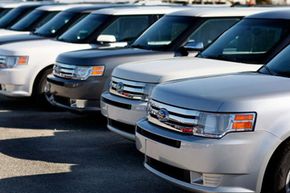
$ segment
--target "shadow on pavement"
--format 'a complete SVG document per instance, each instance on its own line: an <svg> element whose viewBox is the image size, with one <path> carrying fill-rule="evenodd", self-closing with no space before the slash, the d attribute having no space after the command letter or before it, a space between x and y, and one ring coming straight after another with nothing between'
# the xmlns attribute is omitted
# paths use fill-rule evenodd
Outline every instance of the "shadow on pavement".
<svg viewBox="0 0 290 193"><path fill-rule="evenodd" d="M41 107L34 103L33 103L32 99L12 99L0 97L0 127L5 128L30 129L45 129L68 130L77 130L82 129L93 130L99 127L105 127L106 123L106 119L99 113L89 114L77 114L64 111L57 109L54 111L51 110L54 108L49 108Z"/></svg>
<svg viewBox="0 0 290 193"><path fill-rule="evenodd" d="M0 110L10 110L25 111L30 110L47 111L53 109L55 110L53 111L60 111L60 109L54 108L49 108L49 109L39 105L40 104L37 104L33 98L14 98L2 96L0 96Z"/></svg>
<svg viewBox="0 0 290 193"><path fill-rule="evenodd" d="M0 193L180 193L184 191L166 182L147 171L143 166L144 157L136 149L134 143L128 141L110 132L106 128L106 119L98 114L87 116L78 115L67 112L46 110L38 106L30 99L12 99L0 97L0 128L9 138L2 137L0 141L0 155L9 160L11 159L17 163L24 164L26 171L15 171L8 171L10 177L0 179ZM56 171L55 164L65 165L66 170ZM22 165L14 166L9 163L9 168L23 170ZM35 137L30 136L29 129L33 129L33 133L38 133ZM45 164L45 168L37 168L40 162ZM19 138L18 134L25 132L24 137ZM0 163L0 168L5 166ZM38 171L48 171L42 173Z"/></svg>
<svg viewBox="0 0 290 193"><path fill-rule="evenodd" d="M143 168L143 155L137 152L134 144L106 131L101 129L94 132L72 131L56 132L54 136L14 139L4 140L0 141L0 152L8 156L20 159L39 161L43 161L51 163L62 163L75 164L71 167L71 171L67 173L44 174L38 175L13 177L0 180L0 192L11 193L124 193L160 193L180 193L184 191L158 178Z"/></svg>

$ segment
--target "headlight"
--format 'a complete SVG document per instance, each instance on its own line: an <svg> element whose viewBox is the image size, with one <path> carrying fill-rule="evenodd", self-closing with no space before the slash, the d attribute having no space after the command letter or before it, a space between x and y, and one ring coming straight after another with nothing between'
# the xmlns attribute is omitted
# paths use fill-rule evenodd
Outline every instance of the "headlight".
<svg viewBox="0 0 290 193"><path fill-rule="evenodd" d="M214 138L220 138L228 133L233 132L246 132L253 131L255 126L256 116L256 112L242 113L215 113L199 111L186 109L168 105L158 102L150 98L148 105L148 121L161 126L181 133L198 136Z"/></svg>
<svg viewBox="0 0 290 193"><path fill-rule="evenodd" d="M191 132L195 135L207 137L220 138L224 136L226 134L230 132L238 132L253 131L255 123L256 115L255 113L250 113L228 114L218 114L201 112L198 117L197 124L194 128L190 129L191 128L186 128L185 127L184 132Z"/></svg>
<svg viewBox="0 0 290 193"><path fill-rule="evenodd" d="M12 68L18 65L24 65L28 64L28 61L29 57L27 56L0 56L0 67L3 68Z"/></svg>
<svg viewBox="0 0 290 193"><path fill-rule="evenodd" d="M92 76L102 76L104 73L105 67L103 66L99 66L87 67L77 66L75 69L74 73L74 77L75 79L86 80L88 78Z"/></svg>
<svg viewBox="0 0 290 193"><path fill-rule="evenodd" d="M91 68L89 67L76 67L74 73L74 78L84 80L88 78L90 76L91 72Z"/></svg>
<svg viewBox="0 0 290 193"><path fill-rule="evenodd" d="M66 64L56 63L53 68L53 74L57 76L67 78L79 80L85 80L92 76L101 76L103 75L105 70L105 66L82 66L70 65Z"/></svg>

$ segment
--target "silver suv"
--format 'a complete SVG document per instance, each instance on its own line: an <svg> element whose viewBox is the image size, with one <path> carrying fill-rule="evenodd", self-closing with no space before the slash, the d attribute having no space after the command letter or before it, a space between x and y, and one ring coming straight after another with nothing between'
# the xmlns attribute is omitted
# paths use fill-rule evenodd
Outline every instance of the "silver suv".
<svg viewBox="0 0 290 193"><path fill-rule="evenodd" d="M137 148L146 155L145 167L157 175L185 188L201 192L247 192L288 193L290 189L290 130L289 126L290 106L290 44L269 63L256 72L249 72L219 76L200 78L165 83L159 85L153 90L149 104L148 119L137 122L136 139Z"/></svg>
<svg viewBox="0 0 290 193"><path fill-rule="evenodd" d="M178 57L171 59L165 59L156 61L139 61L132 63L121 65L115 68L112 74L111 85L110 89L102 94L101 106L103 115L107 116L108 120L108 128L112 131L130 139L134 140L135 136L135 125L137 121L146 116L146 109L149 95L154 87L158 84L167 81L194 77L198 77L248 71L257 71L261 66L269 61L289 43L288 38L290 37L289 33L290 29L288 25L290 18L288 14L289 10L278 10L260 13L245 18L226 32L196 57ZM212 15L216 12L212 10ZM199 38L194 39L199 41Z"/></svg>

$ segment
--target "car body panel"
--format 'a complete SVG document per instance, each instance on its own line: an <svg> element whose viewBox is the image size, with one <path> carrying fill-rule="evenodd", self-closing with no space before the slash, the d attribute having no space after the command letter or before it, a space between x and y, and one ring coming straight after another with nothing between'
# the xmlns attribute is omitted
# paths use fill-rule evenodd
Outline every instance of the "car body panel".
<svg viewBox="0 0 290 193"><path fill-rule="evenodd" d="M171 80L193 77L207 76L237 72L248 71L255 71L259 69L261 65L248 64L235 62L231 62L219 60L206 59L194 57L186 57L182 58L178 57L178 58L167 59L155 61L135 62L121 65L113 71L112 76L125 79L131 78L129 79L133 81L138 81L148 83L159 83ZM146 66L146 68L143 67Z"/></svg>

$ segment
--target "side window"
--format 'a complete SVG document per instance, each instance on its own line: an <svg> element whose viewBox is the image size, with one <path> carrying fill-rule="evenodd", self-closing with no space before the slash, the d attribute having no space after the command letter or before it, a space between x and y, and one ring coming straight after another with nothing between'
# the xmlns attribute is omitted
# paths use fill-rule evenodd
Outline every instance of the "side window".
<svg viewBox="0 0 290 193"><path fill-rule="evenodd" d="M229 19L210 19L206 21L196 30L190 35L188 42L191 41L191 42L202 43L205 48L208 45L224 32L240 20L241 19L235 18L231 18Z"/></svg>
<svg viewBox="0 0 290 193"><path fill-rule="evenodd" d="M129 42L134 40L146 29L147 29L150 24L150 17L148 16L126 16L122 17L122 16L118 18L101 33L100 35L110 35L114 36L117 42Z"/></svg>
<svg viewBox="0 0 290 193"><path fill-rule="evenodd" d="M282 35L282 29L269 26L252 26L254 27L249 27L242 32L244 33L240 33L235 36L232 41L231 41L227 44L223 50L223 54L237 54L264 53L266 52L274 46L280 39Z"/></svg>
<svg viewBox="0 0 290 193"><path fill-rule="evenodd" d="M162 28L154 28L154 32L152 33L151 31L151 34L154 34L154 37L153 35L148 37L147 39L148 45L168 45L174 40L182 33L183 33L188 26L186 24L182 23L177 23L177 22L175 23L169 23L165 25L164 24Z"/></svg>
<svg viewBox="0 0 290 193"><path fill-rule="evenodd" d="M57 14L57 12L54 12L50 13L39 22L34 28L37 28L43 25L49 21L51 19Z"/></svg>

